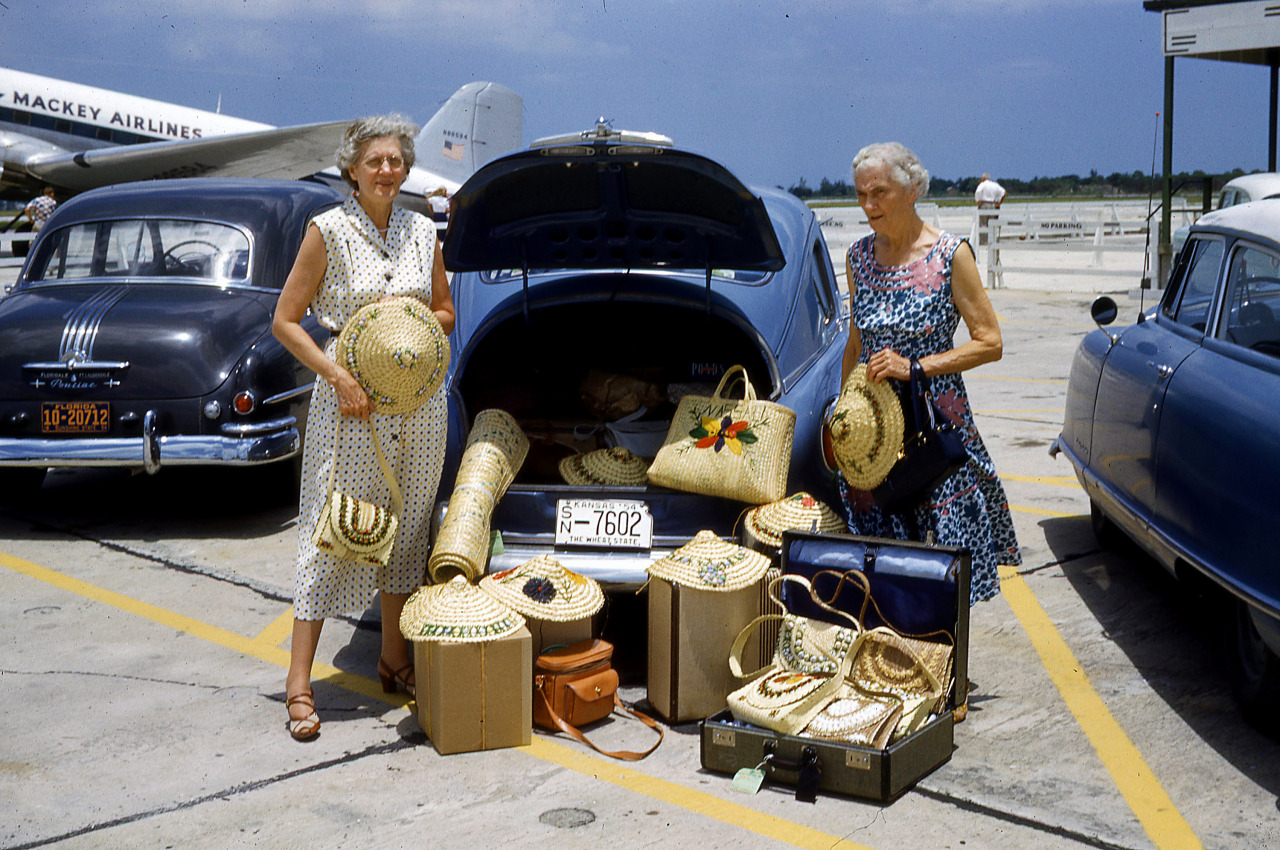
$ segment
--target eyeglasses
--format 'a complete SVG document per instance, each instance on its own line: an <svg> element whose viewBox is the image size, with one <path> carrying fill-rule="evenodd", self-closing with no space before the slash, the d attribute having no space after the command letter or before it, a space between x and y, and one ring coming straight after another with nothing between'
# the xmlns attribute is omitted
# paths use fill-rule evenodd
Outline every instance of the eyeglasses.
<svg viewBox="0 0 1280 850"><path fill-rule="evenodd" d="M373 156L366 159L362 162L362 166L372 171L380 170L383 164L387 165L394 171L398 171L402 170L405 164L404 159L398 156L390 155L385 156Z"/></svg>

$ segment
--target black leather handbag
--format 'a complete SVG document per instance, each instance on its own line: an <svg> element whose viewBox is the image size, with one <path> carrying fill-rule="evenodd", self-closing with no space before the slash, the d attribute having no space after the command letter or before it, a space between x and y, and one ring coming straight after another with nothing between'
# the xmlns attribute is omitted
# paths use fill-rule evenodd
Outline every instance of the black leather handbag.
<svg viewBox="0 0 1280 850"><path fill-rule="evenodd" d="M908 429L899 459L883 482L873 490L873 497L882 510L891 513L900 513L918 506L944 481L961 468L968 459L962 431L936 408L930 388L930 382L918 360L912 358L909 387L910 404L904 404L904 411L912 410L915 426Z"/></svg>

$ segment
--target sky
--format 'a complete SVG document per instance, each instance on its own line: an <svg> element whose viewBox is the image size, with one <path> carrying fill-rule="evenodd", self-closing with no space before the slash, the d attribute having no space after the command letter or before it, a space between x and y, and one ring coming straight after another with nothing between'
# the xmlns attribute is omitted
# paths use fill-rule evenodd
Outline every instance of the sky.
<svg viewBox="0 0 1280 850"><path fill-rule="evenodd" d="M278 125L337 120L396 110L424 123L458 86L473 80L496 81L516 91L524 100L524 140L590 128L602 116L616 128L659 132L726 165L748 183L788 186L850 179L850 160L862 145L897 140L915 151L932 175L954 179L982 174L1017 178L1151 170L1163 99L1161 18L1134 0L616 0L139 0L0 0L0 66L204 109ZM1266 168L1269 71L1262 67L1184 58L1175 62L1174 170L1217 172Z"/></svg>

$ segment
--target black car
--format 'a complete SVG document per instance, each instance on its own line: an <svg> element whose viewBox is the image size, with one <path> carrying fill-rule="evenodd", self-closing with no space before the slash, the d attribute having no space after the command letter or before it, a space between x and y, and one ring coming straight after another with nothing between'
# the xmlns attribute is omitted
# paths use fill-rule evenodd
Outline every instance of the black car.
<svg viewBox="0 0 1280 850"><path fill-rule="evenodd" d="M82 194L59 206L38 236L14 287L0 303L0 474L38 484L49 467L123 467L151 472L176 465L260 465L297 455L313 376L270 334L274 307L310 220L343 200L335 189L310 182L196 178L116 185ZM310 317L307 330L322 344L329 333Z"/></svg>

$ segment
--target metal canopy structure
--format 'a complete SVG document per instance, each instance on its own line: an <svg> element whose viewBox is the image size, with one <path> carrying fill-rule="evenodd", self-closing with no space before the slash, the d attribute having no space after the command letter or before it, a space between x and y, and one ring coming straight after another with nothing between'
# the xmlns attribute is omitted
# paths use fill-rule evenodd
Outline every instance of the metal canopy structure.
<svg viewBox="0 0 1280 850"><path fill-rule="evenodd" d="M1171 242L1172 162L1174 65L1175 58L1186 57L1261 65L1270 67L1268 171L1276 171L1277 132L1277 99L1280 92L1280 0L1144 0L1144 9L1161 13L1165 64L1164 78L1162 211L1159 236L1159 265L1156 279L1162 287L1167 278L1172 258Z"/></svg>

